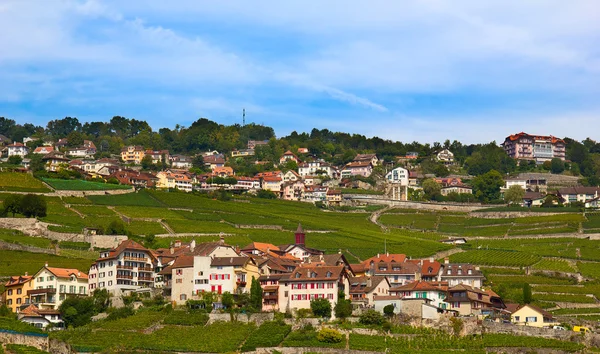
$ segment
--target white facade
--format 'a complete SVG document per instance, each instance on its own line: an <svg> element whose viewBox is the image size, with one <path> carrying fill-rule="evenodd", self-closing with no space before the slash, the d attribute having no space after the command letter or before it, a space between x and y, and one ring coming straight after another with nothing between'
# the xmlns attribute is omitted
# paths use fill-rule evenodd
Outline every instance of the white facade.
<svg viewBox="0 0 600 354"><path fill-rule="evenodd" d="M390 183L399 184L403 186L408 186L409 182L409 172L407 169L400 167L394 169L387 173L385 177L389 184Z"/></svg>
<svg viewBox="0 0 600 354"><path fill-rule="evenodd" d="M194 256L193 275L193 283L194 281L193 290L193 294L199 294L203 292L207 292L211 291L210 281L211 279L211 256Z"/></svg>
<svg viewBox="0 0 600 354"><path fill-rule="evenodd" d="M43 267L34 277L34 282L35 288L28 291L30 298L30 302L37 305L41 309L57 309L67 297L78 296L88 296L88 279L86 274L74 269L51 268Z"/></svg>
<svg viewBox="0 0 600 354"><path fill-rule="evenodd" d="M155 271L151 256L148 250L126 249L117 254L111 255L109 251L101 252L99 260L90 267L89 276L89 289L90 293L98 289L105 289L114 294L119 294L123 291L134 290L145 287L154 287Z"/></svg>
<svg viewBox="0 0 600 354"><path fill-rule="evenodd" d="M514 185L516 185L520 187L524 190L528 189L527 188L527 180L511 179L509 179L505 181L505 188L507 189Z"/></svg>
<svg viewBox="0 0 600 354"><path fill-rule="evenodd" d="M14 143L16 144L8 145L7 148L7 155L8 157L13 156L17 156L24 157L28 154L29 150L30 149L26 146L20 143Z"/></svg>
<svg viewBox="0 0 600 354"><path fill-rule="evenodd" d="M300 164L298 172L301 177L312 176L317 175L317 172L324 172L328 176L332 178L334 177L335 171L330 165L319 161L310 161L312 162L307 162Z"/></svg>

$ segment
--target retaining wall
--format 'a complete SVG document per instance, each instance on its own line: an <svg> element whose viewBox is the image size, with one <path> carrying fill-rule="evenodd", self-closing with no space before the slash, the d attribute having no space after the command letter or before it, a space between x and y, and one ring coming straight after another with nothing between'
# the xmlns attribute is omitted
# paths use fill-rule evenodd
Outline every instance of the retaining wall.
<svg viewBox="0 0 600 354"><path fill-rule="evenodd" d="M234 314L233 317L234 321L237 321L243 323L247 323L252 322L259 326L264 322L268 321L272 321L274 318L274 313L256 313L251 315L243 314ZM227 322L231 321L231 315L227 313L210 313L209 316L209 320L207 324L211 324L215 322L222 321Z"/></svg>
<svg viewBox="0 0 600 354"><path fill-rule="evenodd" d="M56 254L56 252L54 248L42 248L25 245L20 244L16 244L3 241L0 241L0 249L4 250L8 250L23 251L35 253Z"/></svg>
<svg viewBox="0 0 600 354"><path fill-rule="evenodd" d="M13 333L2 331L0 331L0 343L10 344L25 345L37 348L43 351L49 351L49 340L47 335L28 335L20 333Z"/></svg>

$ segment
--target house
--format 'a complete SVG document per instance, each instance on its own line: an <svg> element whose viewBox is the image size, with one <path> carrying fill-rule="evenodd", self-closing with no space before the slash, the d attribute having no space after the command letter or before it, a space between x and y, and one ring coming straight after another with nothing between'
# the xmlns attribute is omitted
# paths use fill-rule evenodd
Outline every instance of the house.
<svg viewBox="0 0 600 354"><path fill-rule="evenodd" d="M262 182L261 187L262 189L271 191L277 194L278 196L281 191L283 182L281 177L263 177L261 178Z"/></svg>
<svg viewBox="0 0 600 354"><path fill-rule="evenodd" d="M564 140L551 136L532 135L522 132L506 137L502 145L509 157L517 159L532 160L541 165L543 162L552 160L554 158L558 158L564 161L565 159L565 148L566 144Z"/></svg>
<svg viewBox="0 0 600 354"><path fill-rule="evenodd" d="M11 309L13 313L17 313L22 305L27 304L30 302L28 291L34 288L34 278L26 273L24 276L11 276L4 285L4 291L1 297L7 307Z"/></svg>
<svg viewBox="0 0 600 354"><path fill-rule="evenodd" d="M4 146L10 143L11 140L7 137L1 134L0 135L0 146Z"/></svg>
<svg viewBox="0 0 600 354"><path fill-rule="evenodd" d="M282 185L281 189L282 195L281 193L281 198L285 200L289 200L300 201L305 198L305 184L300 180L293 182L287 182Z"/></svg>
<svg viewBox="0 0 600 354"><path fill-rule="evenodd" d="M327 299L333 304L337 303L340 292L347 293L349 288L349 280L343 266L325 266L317 264L310 264L304 263L295 269L283 282L284 286L280 285L278 294L279 302L278 308L280 312L292 311L296 311L300 309L310 309L310 300L321 299Z"/></svg>
<svg viewBox="0 0 600 354"><path fill-rule="evenodd" d="M98 259L91 265L89 273L89 292L91 293L98 289L105 289L117 297L125 291L136 290L142 288L153 288L156 274L155 267L159 266L155 256L151 251L133 240L124 240L116 248L108 250L101 251Z"/></svg>
<svg viewBox="0 0 600 354"><path fill-rule="evenodd" d="M212 175L216 177L221 177L225 178L226 177L231 177L235 175L234 171L231 167L225 166L221 167L215 167L212 171Z"/></svg>
<svg viewBox="0 0 600 354"><path fill-rule="evenodd" d="M447 257L444 262L443 269L440 279L447 282L452 287L461 284L465 284L477 288L481 288L485 278L479 267L464 263L449 263Z"/></svg>
<svg viewBox="0 0 600 354"><path fill-rule="evenodd" d="M255 256L264 257L268 255L281 256L285 255L285 252L281 251L278 246L269 243L257 242L253 242L241 249L242 253Z"/></svg>
<svg viewBox="0 0 600 354"><path fill-rule="evenodd" d="M239 157L243 157L254 156L255 152L254 149L244 149L240 150L234 150L231 152L231 156L235 158Z"/></svg>
<svg viewBox="0 0 600 354"><path fill-rule="evenodd" d="M309 263L320 263L324 265L333 266L344 266L345 269L349 276L354 277L355 275L352 270L350 264L342 253L339 250L338 253L324 255L326 254L314 255L309 257Z"/></svg>
<svg viewBox="0 0 600 354"><path fill-rule="evenodd" d="M317 185L321 184L322 181L320 177L310 176L306 176L302 178L306 186L310 186Z"/></svg>
<svg viewBox="0 0 600 354"><path fill-rule="evenodd" d="M346 165L342 173L342 178L344 175L369 177L372 173L373 167L372 163L369 161L355 161Z"/></svg>
<svg viewBox="0 0 600 354"><path fill-rule="evenodd" d="M42 146L35 148L33 152L35 154L40 154L45 155L49 153L54 151L54 147L50 146Z"/></svg>
<svg viewBox="0 0 600 354"><path fill-rule="evenodd" d="M389 291L390 295L402 296L403 300L412 299L429 299L428 304L443 309L447 309L448 305L445 301L447 294L448 284L445 282L432 282L420 280L408 283L404 285L390 288Z"/></svg>
<svg viewBox="0 0 600 354"><path fill-rule="evenodd" d="M574 202L578 202L585 203L594 199L598 198L600 194L600 187L591 187L578 186L574 187L562 188L558 190L558 197L566 204L570 204Z"/></svg>
<svg viewBox="0 0 600 354"><path fill-rule="evenodd" d="M31 304L22 310L18 313L18 320L22 322L27 323L37 328L44 329L50 326L54 329L60 329L64 328L64 323L62 320L60 312L58 309L42 309L38 308L35 304Z"/></svg>
<svg viewBox="0 0 600 354"><path fill-rule="evenodd" d="M170 296L172 302L178 305L183 305L187 300L192 298L194 294L194 255L179 255L174 261L173 263L165 268L159 273L165 277L164 286L166 295Z"/></svg>
<svg viewBox="0 0 600 354"><path fill-rule="evenodd" d="M317 255L322 255L323 251L306 247L305 242L305 233L300 223L295 233L295 244L285 245L279 246L280 251L301 260L308 260L310 256Z"/></svg>
<svg viewBox="0 0 600 354"><path fill-rule="evenodd" d="M523 197L523 205L527 207L538 207L542 205L545 200L545 195L541 193L537 192L526 192L524 196Z"/></svg>
<svg viewBox="0 0 600 354"><path fill-rule="evenodd" d="M454 154L448 149L443 149L437 153L436 156L437 161L447 165L452 164L454 161Z"/></svg>
<svg viewBox="0 0 600 354"><path fill-rule="evenodd" d="M236 189L251 190L255 190L260 189L260 179L251 177L242 177L236 176L237 184L233 186Z"/></svg>
<svg viewBox="0 0 600 354"><path fill-rule="evenodd" d="M440 191L441 195L446 196L450 194L450 193L463 194L473 194L473 190L472 187L465 185L454 185L452 186L442 187Z"/></svg>
<svg viewBox="0 0 600 354"><path fill-rule="evenodd" d="M210 264L211 270L209 277L209 283L211 287L211 291L220 294L224 292L228 292L235 294L249 293L253 278L257 280L260 276L257 264L252 257L242 256L234 257L213 257Z"/></svg>
<svg viewBox="0 0 600 354"><path fill-rule="evenodd" d="M192 168L193 164L192 165L192 160L189 156L181 155L169 155L169 160L172 168L183 169L187 169Z"/></svg>
<svg viewBox="0 0 600 354"><path fill-rule="evenodd" d="M283 282L289 278L290 273L284 273L282 274L276 274L262 275L259 277L259 281L263 290L263 302L262 311L281 311L279 307L279 298L280 286L283 290Z"/></svg>
<svg viewBox="0 0 600 354"><path fill-rule="evenodd" d="M94 143L92 141L88 140L84 140L84 142L82 146L67 149L65 153L69 156L76 157L86 157L91 158L96 152L96 147Z"/></svg>
<svg viewBox="0 0 600 354"><path fill-rule="evenodd" d="M385 276L367 276L365 277L353 277L349 278L350 287L349 292L350 298L353 304L362 307L372 307L374 304L374 297L379 296L385 296L389 295L390 288L390 284Z"/></svg>
<svg viewBox="0 0 600 354"><path fill-rule="evenodd" d="M342 199L342 195L341 190L332 189L328 189L326 195L326 200L328 205L338 205L341 203Z"/></svg>
<svg viewBox="0 0 600 354"><path fill-rule="evenodd" d="M131 170L120 170L122 171L117 171L108 176L108 179L114 178L118 180L120 184L134 186L142 188L149 188L154 187L159 179L155 176L149 173L140 172Z"/></svg>
<svg viewBox="0 0 600 354"><path fill-rule="evenodd" d="M298 165L298 171L299 175L303 177L319 175L326 175L331 178L336 178L336 170L329 164L322 161L310 161L308 162L303 162Z"/></svg>
<svg viewBox="0 0 600 354"><path fill-rule="evenodd" d="M309 149L305 147L302 147L298 148L297 152L300 154L305 154L309 153Z"/></svg>
<svg viewBox="0 0 600 354"><path fill-rule="evenodd" d="M455 238L451 238L440 240L439 242L450 245L459 245L466 244L467 242L466 238L462 238L459 237Z"/></svg>
<svg viewBox="0 0 600 354"><path fill-rule="evenodd" d="M49 267L47 263L34 275L34 288L27 291L31 304L35 304L41 309L52 309L57 310L64 300L68 297L83 297L88 296L88 275L77 269L61 268Z"/></svg>
<svg viewBox="0 0 600 354"><path fill-rule="evenodd" d="M149 149L144 152L144 157L147 156L151 156L152 160L152 163L155 164L162 163L164 158L165 162L170 160L169 150L151 150Z"/></svg>
<svg viewBox="0 0 600 354"><path fill-rule="evenodd" d="M441 263L437 261L432 257L428 259L421 259L407 260L407 262L413 263L421 267L421 280L425 281L436 282L441 281L441 274L443 270Z"/></svg>
<svg viewBox="0 0 600 354"><path fill-rule="evenodd" d="M42 162L44 163L46 171L54 171L52 172L59 171L60 169L69 168L69 159L65 157L63 153L56 151L54 151L47 154L42 157Z"/></svg>
<svg viewBox="0 0 600 354"><path fill-rule="evenodd" d="M224 167L225 163L224 155L220 154L210 154L212 155L204 156L203 159L204 165L212 170L216 169L214 168L219 168Z"/></svg>
<svg viewBox="0 0 600 354"><path fill-rule="evenodd" d="M352 160L355 162L369 162L372 166L376 166L378 165L380 161L379 160L375 154L357 154L355 158Z"/></svg>
<svg viewBox="0 0 600 354"><path fill-rule="evenodd" d="M121 153L121 159L126 163L141 164L142 161L145 155L145 149L141 146L132 146L134 145L122 148Z"/></svg>
<svg viewBox="0 0 600 354"><path fill-rule="evenodd" d="M295 171L294 170L290 170L284 173L283 172L282 178L284 182L295 182L302 179L300 175Z"/></svg>
<svg viewBox="0 0 600 354"><path fill-rule="evenodd" d="M282 155L279 161L280 164L284 164L288 161L293 161L297 163L297 164L301 162L300 160L295 154L288 150Z"/></svg>
<svg viewBox="0 0 600 354"><path fill-rule="evenodd" d="M504 189L509 189L511 186L516 185L520 187L524 190L527 190L527 181L526 179L518 178L508 178L505 180L505 184Z"/></svg>
<svg viewBox="0 0 600 354"><path fill-rule="evenodd" d="M55 144L55 148L58 150L66 148L68 144L68 139L66 138L61 138L63 139L59 139L59 141Z"/></svg>
<svg viewBox="0 0 600 354"><path fill-rule="evenodd" d="M18 142L13 142L13 144L11 144L7 145L5 149L8 157L13 156L19 156L23 158L24 157L29 153L29 148L22 143Z"/></svg>
<svg viewBox="0 0 600 354"><path fill-rule="evenodd" d="M405 201L408 200L409 172L406 168L398 167L388 172L385 177L387 181L391 188L391 195L392 199L397 200L401 200Z"/></svg>
<svg viewBox="0 0 600 354"><path fill-rule="evenodd" d="M374 310L383 313L386 306L391 305L394 307L394 313L397 314L401 312L402 304L402 297L397 295L391 296L393 295L389 295L381 296L383 295L373 296L373 306Z"/></svg>
<svg viewBox="0 0 600 354"><path fill-rule="evenodd" d="M175 189L182 190L187 192L191 192L193 188L193 180L192 176L188 173L183 171L177 170L167 170L158 172L156 176L157 180L156 185L157 188L168 189Z"/></svg>
<svg viewBox="0 0 600 354"><path fill-rule="evenodd" d="M477 315L481 315L484 310L492 306L492 305L489 299L489 294L475 287L464 284L460 284L449 288L447 297L444 301L448 303L448 308L455 311L462 316Z"/></svg>
<svg viewBox="0 0 600 354"><path fill-rule="evenodd" d="M247 145L247 149L249 149L253 150L258 146L264 146L269 144L269 140L258 141L256 140L248 140Z"/></svg>
<svg viewBox="0 0 600 354"><path fill-rule="evenodd" d="M555 320L552 314L536 306L530 304L526 304L521 306L514 306L517 304L511 304L506 308L511 314L511 321L515 324L536 327L549 327L561 324Z"/></svg>
<svg viewBox="0 0 600 354"><path fill-rule="evenodd" d="M421 279L421 267L416 264L409 262L396 262L393 261L389 262L376 262L371 265L367 275L381 276L385 276L393 287L400 286L413 281Z"/></svg>
<svg viewBox="0 0 600 354"><path fill-rule="evenodd" d="M315 203L316 202L320 202L327 203L327 195L328 187L317 185L313 185L311 186L306 186L305 188L303 197L304 201Z"/></svg>

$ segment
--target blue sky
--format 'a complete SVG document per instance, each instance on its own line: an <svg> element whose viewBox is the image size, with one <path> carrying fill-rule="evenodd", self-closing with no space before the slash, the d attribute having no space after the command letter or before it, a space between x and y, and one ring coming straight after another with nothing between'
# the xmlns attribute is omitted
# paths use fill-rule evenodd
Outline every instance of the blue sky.
<svg viewBox="0 0 600 354"><path fill-rule="evenodd" d="M201 116L226 124L241 122L241 111L245 107L248 121L274 126L278 136L315 127L404 141L430 142L456 139L469 143L500 141L508 134L517 132L600 139L600 4L597 0L489 1L471 0L377 1L302 1L90 0L1 0L0 11L0 115L25 123L45 124L48 120L74 115L82 121L107 120L116 115L147 120L153 128L187 126Z"/></svg>

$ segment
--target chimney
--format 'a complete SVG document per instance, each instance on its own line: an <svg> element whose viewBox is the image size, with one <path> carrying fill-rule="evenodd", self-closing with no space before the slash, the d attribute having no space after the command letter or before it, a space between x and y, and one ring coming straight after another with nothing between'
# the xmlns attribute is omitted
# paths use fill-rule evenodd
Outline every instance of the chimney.
<svg viewBox="0 0 600 354"><path fill-rule="evenodd" d="M435 257L430 257L429 260L432 264L435 260L434 259L434 258Z"/></svg>
<svg viewBox="0 0 600 354"><path fill-rule="evenodd" d="M378 258L380 258L380 254L378 252L377 257Z"/></svg>
<svg viewBox="0 0 600 354"><path fill-rule="evenodd" d="M444 259L444 264L449 264L449 258L447 257L445 258Z"/></svg>
<svg viewBox="0 0 600 354"><path fill-rule="evenodd" d="M372 285L372 281L371 277L367 277L367 287L371 287Z"/></svg>
<svg viewBox="0 0 600 354"><path fill-rule="evenodd" d="M195 248L196 244L195 239L191 239L193 240L190 243L190 251L193 252Z"/></svg>
<svg viewBox="0 0 600 354"><path fill-rule="evenodd" d="M28 276L28 272L25 272L25 276Z"/></svg>
<svg viewBox="0 0 600 354"><path fill-rule="evenodd" d="M310 277L311 273L310 269L307 269L307 277L311 278Z"/></svg>
<svg viewBox="0 0 600 354"><path fill-rule="evenodd" d="M175 245L173 245L177 248L181 247L181 240L176 240L175 243Z"/></svg>
<svg viewBox="0 0 600 354"><path fill-rule="evenodd" d="M81 276L81 272L79 270L77 276L80 277Z"/></svg>
<svg viewBox="0 0 600 354"><path fill-rule="evenodd" d="M45 265L45 267L48 267L48 263L46 260Z"/></svg>
<svg viewBox="0 0 600 354"><path fill-rule="evenodd" d="M342 250L340 248L338 251L338 254L342 255L340 254L342 254Z"/></svg>
<svg viewBox="0 0 600 354"><path fill-rule="evenodd" d="M171 244L170 250L170 254L174 254L174 248Z"/></svg>
<svg viewBox="0 0 600 354"><path fill-rule="evenodd" d="M386 252L386 256L389 257L389 252Z"/></svg>
<svg viewBox="0 0 600 354"><path fill-rule="evenodd" d="M479 271L480 269L479 265L478 267L477 265L475 268L476 271Z"/></svg>
<svg viewBox="0 0 600 354"><path fill-rule="evenodd" d="M295 244L304 246L305 244L305 234L303 229L300 223L299 223L298 227L295 233Z"/></svg>
<svg viewBox="0 0 600 354"><path fill-rule="evenodd" d="M233 262L233 257L231 257L230 260L230 264L234 263Z"/></svg>
<svg viewBox="0 0 600 354"><path fill-rule="evenodd" d="M219 245L224 245L225 241L224 243L224 236L222 233L220 234Z"/></svg>
<svg viewBox="0 0 600 354"><path fill-rule="evenodd" d="M320 262L324 262L324 258L322 254L319 255Z"/></svg>

